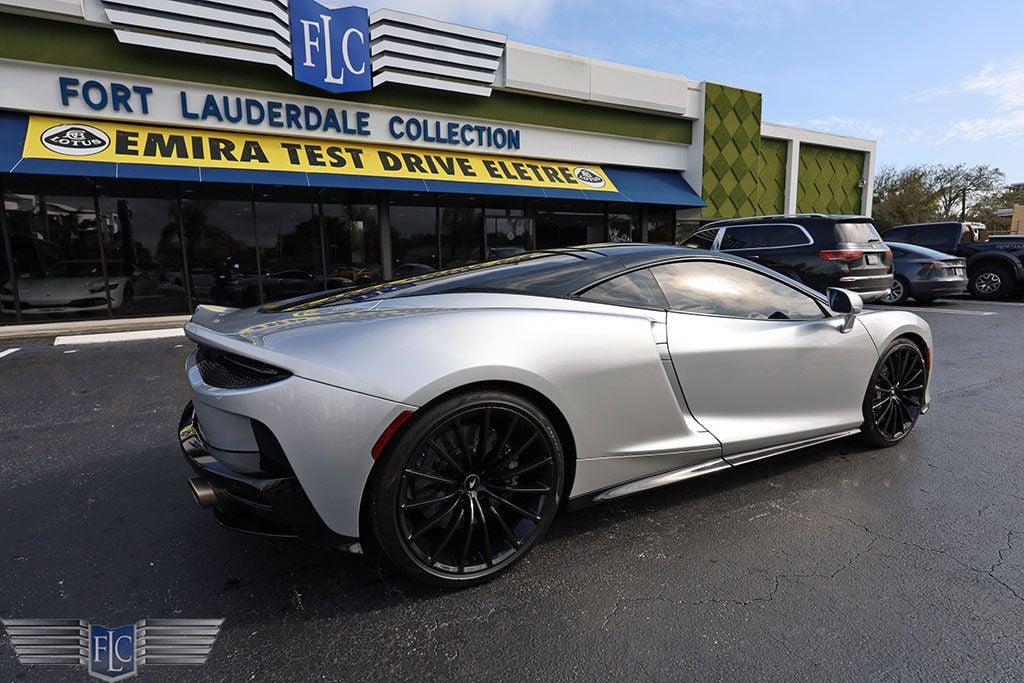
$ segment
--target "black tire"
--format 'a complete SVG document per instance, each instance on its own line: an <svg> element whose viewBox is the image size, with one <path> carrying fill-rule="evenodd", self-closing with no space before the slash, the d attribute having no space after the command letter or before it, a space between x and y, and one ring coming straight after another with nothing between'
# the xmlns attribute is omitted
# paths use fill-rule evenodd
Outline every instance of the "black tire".
<svg viewBox="0 0 1024 683"><path fill-rule="evenodd" d="M897 275L894 278L890 294L882 298L880 302L892 305L905 305L911 297L911 291L909 283L904 277Z"/></svg>
<svg viewBox="0 0 1024 683"><path fill-rule="evenodd" d="M979 265L970 270L969 275L968 288L972 296L980 299L991 300L1004 299L1009 297L1016 286L1016 282L1012 273L1009 268L999 264L992 263Z"/></svg>
<svg viewBox="0 0 1024 683"><path fill-rule="evenodd" d="M446 588L472 586L491 580L524 557L545 534L559 507L565 471L565 455L554 425L538 406L513 393L484 390L463 393L416 412L400 430L386 449L371 484L369 524L382 550L397 567L416 580Z"/></svg>
<svg viewBox="0 0 1024 683"><path fill-rule="evenodd" d="M881 447L894 446L906 437L913 428L920 414L929 377L924 357L917 345L906 339L897 339L882 354L874 370L862 404L864 423L861 428L862 438L872 446Z"/></svg>

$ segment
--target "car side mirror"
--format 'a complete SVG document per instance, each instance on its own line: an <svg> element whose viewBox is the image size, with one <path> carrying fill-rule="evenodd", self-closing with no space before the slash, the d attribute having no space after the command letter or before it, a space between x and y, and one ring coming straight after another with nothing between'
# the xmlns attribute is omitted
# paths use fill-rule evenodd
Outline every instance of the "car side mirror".
<svg viewBox="0 0 1024 683"><path fill-rule="evenodd" d="M845 289L837 288L828 288L826 292L830 309L835 312L845 316L845 321L841 330L842 334L851 331L857 316L863 311L863 302L860 296L856 293Z"/></svg>

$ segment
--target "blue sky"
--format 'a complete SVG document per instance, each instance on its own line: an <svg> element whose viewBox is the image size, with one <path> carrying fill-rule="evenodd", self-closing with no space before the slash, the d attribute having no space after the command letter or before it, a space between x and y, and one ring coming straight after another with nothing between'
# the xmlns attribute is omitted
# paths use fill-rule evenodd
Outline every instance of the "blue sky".
<svg viewBox="0 0 1024 683"><path fill-rule="evenodd" d="M505 32L510 39L551 48L748 88L764 93L764 120L877 139L879 164L950 163L991 164L1004 170L1008 181L1024 181L1024 0L977 0L973 2L880 0L432 0L393 0L368 4L420 13Z"/></svg>

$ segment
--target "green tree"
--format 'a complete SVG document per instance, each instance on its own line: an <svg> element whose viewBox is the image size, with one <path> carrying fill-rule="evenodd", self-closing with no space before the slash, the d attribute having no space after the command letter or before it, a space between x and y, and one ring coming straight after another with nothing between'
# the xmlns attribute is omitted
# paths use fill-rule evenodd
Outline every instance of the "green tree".
<svg viewBox="0 0 1024 683"><path fill-rule="evenodd" d="M940 220L966 220L972 208L979 202L1001 189L1006 177L1000 169L985 165L981 165L970 167L962 163L949 166L939 166L932 169L932 181L938 204L938 214L936 218Z"/></svg>
<svg viewBox="0 0 1024 683"><path fill-rule="evenodd" d="M877 226L882 230L895 225L924 222L934 219L938 207L936 194L933 185L933 169L927 166L911 166L903 169L887 166L881 168L876 175L874 194L874 206L873 215Z"/></svg>

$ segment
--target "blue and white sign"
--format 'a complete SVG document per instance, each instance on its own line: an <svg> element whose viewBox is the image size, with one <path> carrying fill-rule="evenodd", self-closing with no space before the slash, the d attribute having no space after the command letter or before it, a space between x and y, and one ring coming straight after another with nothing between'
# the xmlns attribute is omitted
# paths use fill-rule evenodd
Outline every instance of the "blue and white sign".
<svg viewBox="0 0 1024 683"><path fill-rule="evenodd" d="M290 0L290 19L293 75L296 80L334 93L366 91L372 89L372 73L370 49L369 15L366 9L356 6L329 8L332 3L318 0Z"/></svg>
<svg viewBox="0 0 1024 683"><path fill-rule="evenodd" d="M136 629L134 624L127 625L112 629L92 623L89 629L89 673L102 680L112 682L135 675L136 671L135 651Z"/></svg>
<svg viewBox="0 0 1024 683"><path fill-rule="evenodd" d="M86 666L90 676L109 683L136 676L143 664L192 666L205 664L223 623L224 619L149 619L115 628L111 628L74 619L1 619L19 662L23 665L67 665Z"/></svg>

